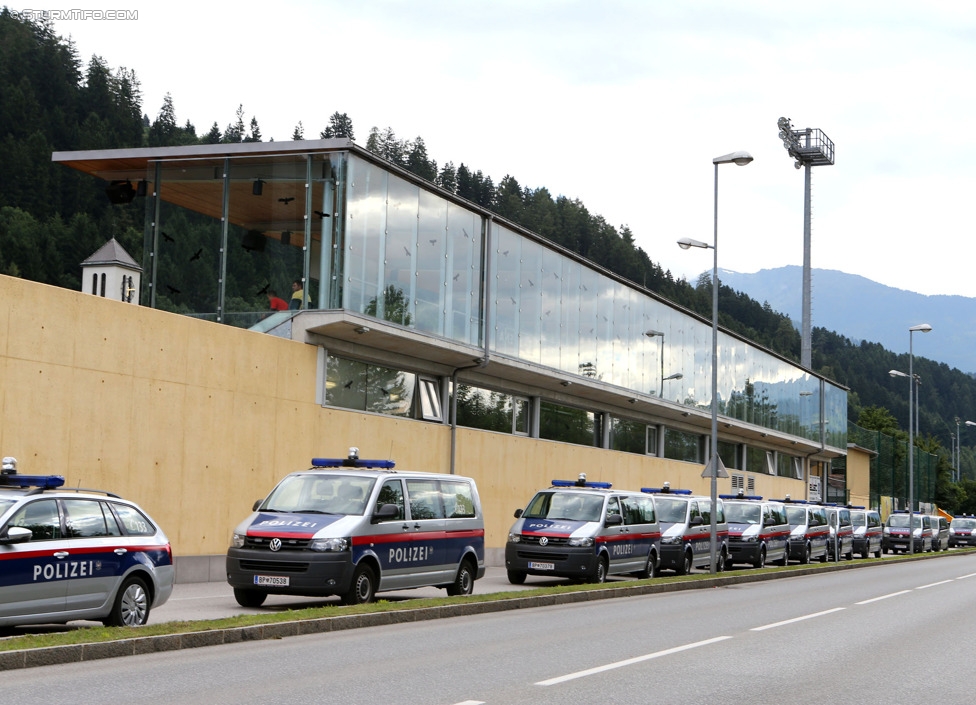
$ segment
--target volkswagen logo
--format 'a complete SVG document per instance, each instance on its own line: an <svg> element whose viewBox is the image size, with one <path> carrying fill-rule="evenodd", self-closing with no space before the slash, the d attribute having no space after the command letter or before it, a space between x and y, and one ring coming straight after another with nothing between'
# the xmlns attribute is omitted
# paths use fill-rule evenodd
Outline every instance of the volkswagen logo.
<svg viewBox="0 0 976 705"><path fill-rule="evenodd" d="M270 550L275 552L280 550L282 546L282 541L278 538L273 538L270 542L269 546Z"/></svg>
<svg viewBox="0 0 976 705"><path fill-rule="evenodd" d="M546 546L548 543L548 538L544 536L539 539L539 545L542 546Z"/></svg>

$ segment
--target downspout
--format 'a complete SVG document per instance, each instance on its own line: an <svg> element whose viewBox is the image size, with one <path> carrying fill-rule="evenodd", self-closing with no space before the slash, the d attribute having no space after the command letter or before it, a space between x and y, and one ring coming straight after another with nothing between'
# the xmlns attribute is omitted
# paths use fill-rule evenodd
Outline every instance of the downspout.
<svg viewBox="0 0 976 705"><path fill-rule="evenodd" d="M456 474L456 445L457 425L456 418L457 396L457 379L459 371L476 368L483 369L489 364L489 357L490 305L488 303L490 275L491 229L492 216L489 214L485 223L485 234L483 251L485 264L484 269L485 274L481 284L481 305L484 313L483 318L482 338L483 342L483 355L472 364L454 368L451 377L451 402L450 413L451 435L450 462L450 474Z"/></svg>

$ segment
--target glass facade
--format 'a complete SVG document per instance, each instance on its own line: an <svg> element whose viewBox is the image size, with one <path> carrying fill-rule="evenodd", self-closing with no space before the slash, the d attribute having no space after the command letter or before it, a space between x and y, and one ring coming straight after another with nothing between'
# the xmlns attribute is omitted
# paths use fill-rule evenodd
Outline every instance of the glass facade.
<svg viewBox="0 0 976 705"><path fill-rule="evenodd" d="M491 218L490 214L368 159L356 150L346 150L149 161L146 178L157 198L150 200L146 259L153 267L144 280L153 306L247 327L269 314L269 291L290 302L295 288L301 307L343 309L413 329L453 342L488 349L488 354L593 379L629 392L708 412L711 408L711 325L538 239ZM735 336L719 332L718 406L720 415L846 451L847 391ZM601 445L603 415L542 403L539 424L542 437L574 436L577 442ZM632 452L654 453L641 426L607 418L611 446ZM664 435L665 455L691 459L694 444ZM368 379L356 388L366 394L360 408L388 402L369 396L373 384ZM754 470L755 459L746 455L747 470ZM565 421L572 430L559 431Z"/></svg>

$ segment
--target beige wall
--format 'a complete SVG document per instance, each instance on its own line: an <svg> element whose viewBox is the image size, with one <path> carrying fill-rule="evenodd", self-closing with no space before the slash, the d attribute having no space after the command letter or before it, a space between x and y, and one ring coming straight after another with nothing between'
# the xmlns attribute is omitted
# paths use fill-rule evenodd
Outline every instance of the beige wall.
<svg viewBox="0 0 976 705"><path fill-rule="evenodd" d="M285 473L308 467L312 456L345 456L350 445L359 446L361 458L393 458L399 468L450 472L451 428L441 424L325 408L315 403L317 349L310 345L0 275L0 454L16 456L22 474L63 474L69 486L106 489L139 502L163 526L179 559L210 556L209 577L220 580L222 560L232 529ZM525 505L533 491L556 478L574 479L579 473L628 489L669 483L707 494L710 489L699 465L468 429L457 429L456 472L476 478L486 517L486 541L491 559L498 561L516 508ZM772 497L804 496L805 482L757 474L757 493ZM719 480L719 492L730 492L729 480Z"/></svg>
<svg viewBox="0 0 976 705"><path fill-rule="evenodd" d="M873 454L869 451L852 446L848 448L847 463L847 484L849 495L849 503L856 506L870 507L870 462Z"/></svg>

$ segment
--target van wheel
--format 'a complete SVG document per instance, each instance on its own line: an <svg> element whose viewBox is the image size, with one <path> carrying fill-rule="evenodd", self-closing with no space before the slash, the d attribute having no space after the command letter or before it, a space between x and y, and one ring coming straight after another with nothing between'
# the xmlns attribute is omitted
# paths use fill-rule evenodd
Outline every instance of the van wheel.
<svg viewBox="0 0 976 705"><path fill-rule="evenodd" d="M844 555L845 560L849 561L853 560L853 551L850 551L845 554Z"/></svg>
<svg viewBox="0 0 976 705"><path fill-rule="evenodd" d="M765 547L761 547L758 559L753 563L753 568L760 569L765 567L766 559L766 551Z"/></svg>
<svg viewBox="0 0 976 705"><path fill-rule="evenodd" d="M724 548L722 552L717 558L716 572L723 572L726 570L731 568L732 564Z"/></svg>
<svg viewBox="0 0 976 705"><path fill-rule="evenodd" d="M518 585L524 584L526 579L526 572L522 571L508 570L507 573L508 580L511 584Z"/></svg>
<svg viewBox="0 0 976 705"><path fill-rule="evenodd" d="M595 571L591 579L591 582L596 583L603 583L606 581L608 568L607 561L604 557L598 559Z"/></svg>
<svg viewBox="0 0 976 705"><path fill-rule="evenodd" d="M112 610L103 623L107 626L140 626L145 625L148 619L150 608L150 602L145 581L140 577L131 577L124 582L117 593Z"/></svg>
<svg viewBox="0 0 976 705"><path fill-rule="evenodd" d="M366 565L360 564L355 570L350 588L342 597L343 603L347 605L365 604L373 601L375 595L376 581L374 573L370 567Z"/></svg>
<svg viewBox="0 0 976 705"><path fill-rule="evenodd" d="M865 547L860 556L864 559L866 559L870 557L870 552L869 548L866 544Z"/></svg>
<svg viewBox="0 0 976 705"><path fill-rule="evenodd" d="M829 552L830 551L826 550L825 551L820 557L820 563L824 563L828 562L829 558Z"/></svg>
<svg viewBox="0 0 976 705"><path fill-rule="evenodd" d="M649 554L647 561L643 570L637 573L637 577L640 579L649 579L657 576L656 556L652 550Z"/></svg>
<svg viewBox="0 0 976 705"><path fill-rule="evenodd" d="M811 560L812 553L811 548L811 544L807 543L804 548L801 556L799 560L800 564L809 564Z"/></svg>
<svg viewBox="0 0 976 705"><path fill-rule="evenodd" d="M469 560L464 560L460 567L453 583L446 588L446 592L450 596L468 595L472 594L475 580L473 571Z"/></svg>
<svg viewBox="0 0 976 705"><path fill-rule="evenodd" d="M778 564L780 566L785 567L789 565L789 547L787 546L784 550L783 556L781 558Z"/></svg>
<svg viewBox="0 0 976 705"><path fill-rule="evenodd" d="M250 607L254 608L259 607L266 601L267 594L259 591L239 588L234 588L234 596L239 605L246 607Z"/></svg>
<svg viewBox="0 0 976 705"><path fill-rule="evenodd" d="M675 569L676 574L683 575L690 573L693 568L693 557L691 551L686 551L682 560L682 561Z"/></svg>

